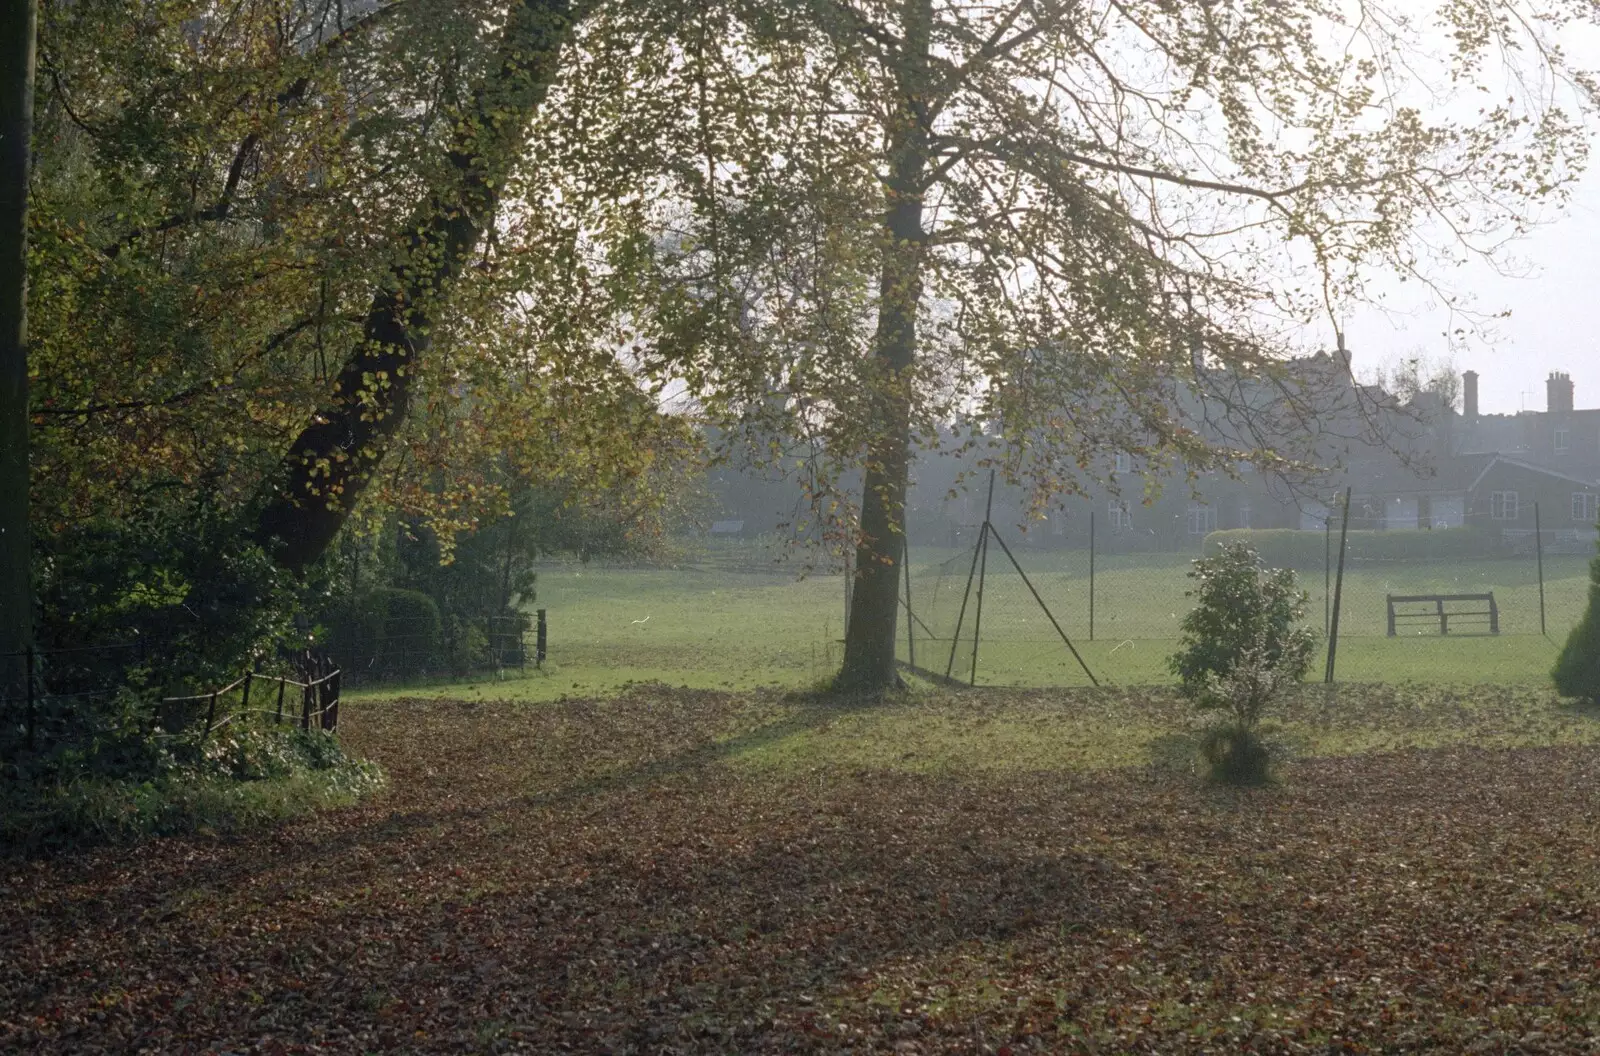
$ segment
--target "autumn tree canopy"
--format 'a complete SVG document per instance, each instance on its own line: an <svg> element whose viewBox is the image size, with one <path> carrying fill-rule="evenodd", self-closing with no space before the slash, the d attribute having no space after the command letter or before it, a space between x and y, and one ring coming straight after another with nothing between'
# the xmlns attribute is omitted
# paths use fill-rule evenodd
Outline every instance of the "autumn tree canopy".
<svg viewBox="0 0 1600 1056"><path fill-rule="evenodd" d="M1191 5L1154 0L793 0L787 4L539 0L349 4L294 0L219 8L175 2L45 4L33 197L35 522L45 538L73 520L196 492L230 506L288 569L311 565L364 496L457 526L505 505L506 474L642 479L659 451L680 448L690 416L805 469L819 506L838 505L849 472L865 470L859 499L843 503L858 570L842 686L872 690L890 683L907 464L916 443L978 443L1043 505L1112 476L1111 452L1177 475L1297 464L1317 395L1287 357L1331 340L1338 319L1380 273L1438 284L1449 262L1493 250L1561 199L1584 163L1593 84L1553 43L1566 25L1591 13L1579 0L1447 4L1426 16L1354 0L1246 0ZM1203 425L1244 410L1245 426L1222 434Z"/></svg>

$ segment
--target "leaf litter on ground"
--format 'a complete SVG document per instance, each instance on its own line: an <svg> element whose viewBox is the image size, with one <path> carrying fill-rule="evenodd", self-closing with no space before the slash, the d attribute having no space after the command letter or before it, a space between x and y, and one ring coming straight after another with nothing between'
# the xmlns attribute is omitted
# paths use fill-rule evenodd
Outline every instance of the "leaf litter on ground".
<svg viewBox="0 0 1600 1056"><path fill-rule="evenodd" d="M167 839L48 860L0 862L0 1050L40 1052L1393 1052L1590 1052L1600 1012L1600 802L1599 720L1526 690L1454 695L1421 688L1309 688L1283 718L1307 751L1274 787L1239 792L1208 786L1181 767L1139 763L1129 745L1181 722L1181 707L1163 692L937 694L873 708L784 693L731 694L640 686L616 700L530 705L404 700L349 709L347 743L389 770L389 789L372 801L244 837Z"/></svg>

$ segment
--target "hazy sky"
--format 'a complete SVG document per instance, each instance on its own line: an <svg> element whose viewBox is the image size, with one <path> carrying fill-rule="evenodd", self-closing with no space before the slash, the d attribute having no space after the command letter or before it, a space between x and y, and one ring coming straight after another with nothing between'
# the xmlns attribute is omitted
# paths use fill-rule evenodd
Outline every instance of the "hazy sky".
<svg viewBox="0 0 1600 1056"><path fill-rule="evenodd" d="M1454 355L1458 367L1480 372L1480 408L1486 413L1511 413L1521 409L1544 410L1546 378L1551 371L1565 371L1574 378L1576 407L1600 407L1600 233L1600 172L1589 171L1567 214L1510 247L1511 270L1522 275L1500 275L1487 266L1469 266L1447 276L1455 290L1473 297L1480 312L1510 309L1511 317L1493 322L1495 341L1475 339ZM1388 288L1394 304L1408 308L1401 313L1372 311L1353 317L1345 328L1356 371L1421 351L1439 359L1450 352L1443 334L1450 325L1448 313L1432 308L1417 292L1397 284Z"/></svg>
<svg viewBox="0 0 1600 1056"><path fill-rule="evenodd" d="M1600 154L1597 150L1565 213L1549 216L1529 236L1507 247L1505 275L1486 265L1467 266L1442 277L1456 293L1470 297L1480 313L1510 310L1509 318L1492 321L1493 340L1474 337L1463 347L1452 350L1444 334L1452 327L1450 313L1439 310L1412 284L1392 283L1382 288L1388 302L1403 312L1372 311L1351 316L1344 328L1357 375L1367 368L1423 352L1436 360L1452 355L1459 370L1474 369L1480 374L1480 409L1486 413L1512 413L1546 408L1545 378L1554 370L1572 375L1576 408L1600 408ZM1573 24L1562 31L1560 43L1575 66L1600 70L1600 29ZM1519 94L1517 83L1506 81L1507 94Z"/></svg>

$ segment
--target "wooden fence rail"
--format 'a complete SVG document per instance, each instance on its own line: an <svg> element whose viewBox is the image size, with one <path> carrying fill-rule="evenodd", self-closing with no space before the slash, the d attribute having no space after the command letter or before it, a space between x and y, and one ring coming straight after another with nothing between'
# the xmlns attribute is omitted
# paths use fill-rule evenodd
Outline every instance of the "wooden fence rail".
<svg viewBox="0 0 1600 1056"><path fill-rule="evenodd" d="M326 675L304 682L285 677L249 672L233 683L202 694L162 698L162 704L181 704L206 702L206 717L203 738L239 714L256 713L272 715L276 724L282 724L286 691L291 686L300 691L301 703L300 726L309 731L315 718L318 728L331 731L337 728L343 671L336 669ZM253 688L257 682L277 685L275 709L249 708ZM240 705L218 723L216 714L218 699L235 690L242 690Z"/></svg>

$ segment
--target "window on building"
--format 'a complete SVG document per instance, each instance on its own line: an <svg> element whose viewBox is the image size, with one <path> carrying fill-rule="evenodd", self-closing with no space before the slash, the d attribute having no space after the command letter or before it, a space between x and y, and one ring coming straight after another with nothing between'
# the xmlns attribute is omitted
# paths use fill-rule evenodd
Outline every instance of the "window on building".
<svg viewBox="0 0 1600 1056"><path fill-rule="evenodd" d="M1129 509L1125 503L1118 501L1111 501L1108 506L1108 517L1110 525L1113 529L1126 529L1132 527L1131 514Z"/></svg>
<svg viewBox="0 0 1600 1056"><path fill-rule="evenodd" d="M1132 472L1132 456L1125 452L1117 452L1114 457L1114 471L1119 474L1128 473Z"/></svg>
<svg viewBox="0 0 1600 1056"><path fill-rule="evenodd" d="M1214 508L1197 503L1192 503L1188 505L1186 513L1188 534L1193 535L1204 535L1216 529L1216 512Z"/></svg>
<svg viewBox="0 0 1600 1056"><path fill-rule="evenodd" d="M1493 491L1490 497L1490 515L1493 520L1516 520L1519 516L1518 495L1517 491Z"/></svg>
<svg viewBox="0 0 1600 1056"><path fill-rule="evenodd" d="M1249 529L1253 527L1252 520L1253 511L1250 503L1244 499L1239 502L1237 515L1238 523L1238 527L1242 529Z"/></svg>
<svg viewBox="0 0 1600 1056"><path fill-rule="evenodd" d="M1570 437L1569 430L1566 426L1560 426L1554 429L1554 449L1556 453L1563 453L1568 450Z"/></svg>
<svg viewBox="0 0 1600 1056"><path fill-rule="evenodd" d="M1573 521L1582 524L1594 524L1600 521L1600 494L1588 492L1574 492L1571 498L1571 510Z"/></svg>

